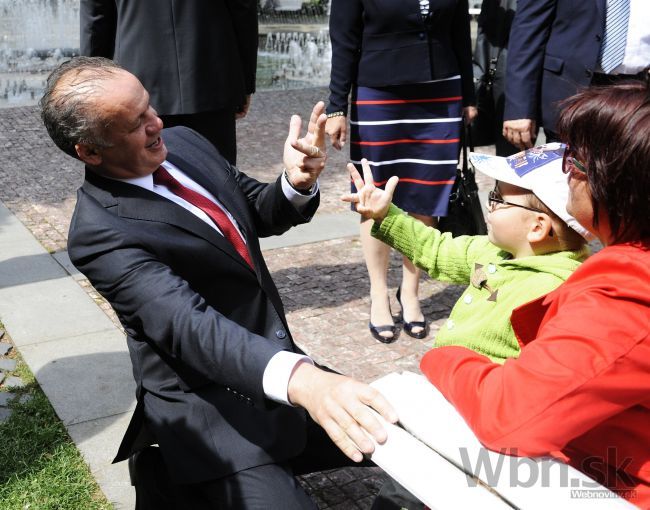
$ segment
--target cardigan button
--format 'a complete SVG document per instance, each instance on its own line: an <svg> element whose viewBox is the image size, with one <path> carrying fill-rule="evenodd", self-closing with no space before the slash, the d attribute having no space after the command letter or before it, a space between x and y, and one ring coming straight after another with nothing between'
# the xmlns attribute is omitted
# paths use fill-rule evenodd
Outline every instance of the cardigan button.
<svg viewBox="0 0 650 510"><path fill-rule="evenodd" d="M426 34L422 32L418 34L418 37L422 40L424 40L426 38Z"/></svg>
<svg viewBox="0 0 650 510"><path fill-rule="evenodd" d="M487 269L488 273L492 274L496 273L496 266L493 264L489 264Z"/></svg>
<svg viewBox="0 0 650 510"><path fill-rule="evenodd" d="M282 339L286 338L287 335L285 331L281 329L280 329L276 331L276 334L277 338Z"/></svg>
<svg viewBox="0 0 650 510"><path fill-rule="evenodd" d="M473 300L472 296L468 294L468 295L465 296L463 300L465 304L471 304Z"/></svg>
<svg viewBox="0 0 650 510"><path fill-rule="evenodd" d="M449 330L453 329L455 325L453 320L449 319L446 324L448 330Z"/></svg>

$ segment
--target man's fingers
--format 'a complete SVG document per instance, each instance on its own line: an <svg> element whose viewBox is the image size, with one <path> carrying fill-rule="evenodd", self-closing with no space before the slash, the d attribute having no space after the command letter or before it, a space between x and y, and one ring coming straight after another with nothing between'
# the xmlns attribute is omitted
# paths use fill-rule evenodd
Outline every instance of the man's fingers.
<svg viewBox="0 0 650 510"><path fill-rule="evenodd" d="M529 148L533 147L534 143L534 134L532 130L531 129L527 129L522 132L522 143L526 146L523 148Z"/></svg>
<svg viewBox="0 0 650 510"><path fill-rule="evenodd" d="M378 391L371 387L369 388L372 392L367 395L367 399L362 397L362 401L368 406L372 407L376 411L387 421L390 423L395 423L398 421L398 417L397 413L393 407L383 395Z"/></svg>
<svg viewBox="0 0 650 510"><path fill-rule="evenodd" d="M318 147L314 145L307 144L304 139L298 139L291 142L291 146L295 149L304 154L312 158L321 158L325 156L325 153Z"/></svg>
<svg viewBox="0 0 650 510"><path fill-rule="evenodd" d="M302 119L297 115L292 115L290 121L289 132L288 139L293 147L296 148L294 144L298 141L302 125Z"/></svg>
<svg viewBox="0 0 650 510"><path fill-rule="evenodd" d="M312 141L313 145L324 148L325 146L325 127L327 119L326 115L323 112L317 119L314 130L312 131L313 135L313 139Z"/></svg>
<svg viewBox="0 0 650 510"><path fill-rule="evenodd" d="M320 424L337 447L349 458L355 462L360 462L363 460L363 456L356 445L350 438L334 420L328 419L328 420Z"/></svg>
<svg viewBox="0 0 650 510"><path fill-rule="evenodd" d="M323 101L319 101L313 108L311 113L309 122L308 127L308 132L314 132L318 121L322 114L324 116L325 109L325 105ZM325 116L325 120L327 119Z"/></svg>

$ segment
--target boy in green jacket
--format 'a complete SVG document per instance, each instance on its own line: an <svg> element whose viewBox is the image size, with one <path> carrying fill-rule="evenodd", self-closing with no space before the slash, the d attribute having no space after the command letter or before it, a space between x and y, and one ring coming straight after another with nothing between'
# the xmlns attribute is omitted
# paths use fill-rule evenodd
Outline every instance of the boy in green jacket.
<svg viewBox="0 0 650 510"><path fill-rule="evenodd" d="M424 225L390 203L398 178L392 176L383 190L374 186L368 161L362 161L364 179L351 163L348 168L358 192L342 196L343 201L355 203L358 214L376 220L371 234L399 251L437 280L469 285L453 308L449 317L436 336L436 346L461 345L487 356L498 363L519 355L520 347L510 324L512 310L555 289L570 275L587 256L586 239L589 234L567 212L565 206L568 194L567 178L562 172L564 146L556 143L534 148L505 158L473 153L470 158L476 169L497 180L495 188L489 195L487 220L488 236L455 236Z"/></svg>

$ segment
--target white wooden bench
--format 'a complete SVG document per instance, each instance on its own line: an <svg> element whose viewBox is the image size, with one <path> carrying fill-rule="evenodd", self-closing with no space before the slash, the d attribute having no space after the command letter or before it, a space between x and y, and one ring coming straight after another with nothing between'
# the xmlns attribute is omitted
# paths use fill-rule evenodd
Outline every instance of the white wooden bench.
<svg viewBox="0 0 650 510"><path fill-rule="evenodd" d="M632 509L637 508L572 467L550 458L525 458L508 456L489 451L482 446L462 418L441 393L422 376L408 372L390 374L372 383L391 403L398 413L401 427L383 422L388 431L388 441L383 445L377 445L372 460L433 510L445 510L473 508L504 510L516 508L548 510L575 509Z"/></svg>

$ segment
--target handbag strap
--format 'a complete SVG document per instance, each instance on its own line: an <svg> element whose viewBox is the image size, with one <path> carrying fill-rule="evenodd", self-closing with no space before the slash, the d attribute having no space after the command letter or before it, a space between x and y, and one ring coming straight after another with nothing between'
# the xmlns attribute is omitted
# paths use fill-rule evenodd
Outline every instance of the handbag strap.
<svg viewBox="0 0 650 510"><path fill-rule="evenodd" d="M474 146L470 127L465 124L463 119L463 128L461 132L461 141L462 163L461 170L462 168L462 173L469 172L473 173L473 171L469 165L468 158L468 151L474 152Z"/></svg>

